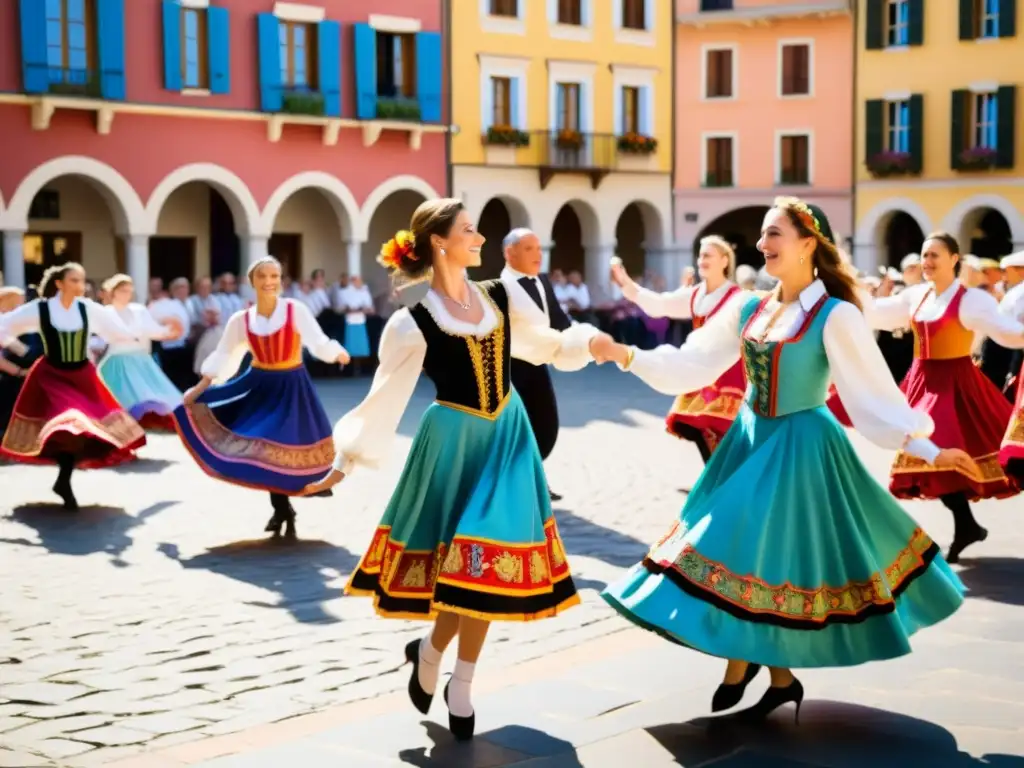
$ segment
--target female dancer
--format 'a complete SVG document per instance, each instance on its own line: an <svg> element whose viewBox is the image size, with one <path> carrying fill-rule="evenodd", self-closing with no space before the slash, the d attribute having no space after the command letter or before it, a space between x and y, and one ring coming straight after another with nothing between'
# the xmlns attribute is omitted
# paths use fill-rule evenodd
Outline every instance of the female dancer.
<svg viewBox="0 0 1024 768"><path fill-rule="evenodd" d="M470 693L474 670L491 621L525 621L551 617L579 602L554 519L540 455L521 399L509 384L510 354L537 365L551 362L565 370L579 370L589 362L588 342L599 332L591 326L576 325L561 333L546 326L533 326L529 308L513 302L501 281L468 282L464 270L480 265L481 237L459 200L445 199L424 202L412 215L411 232L401 231L383 248L382 263L409 279L433 272L430 289L419 303L392 314L382 334L379 365L367 398L338 422L334 434L338 453L331 473L309 489L312 493L335 485L357 465L373 466L384 459L422 369L437 387L437 401L425 411L397 487L370 545L346 587L346 593L372 596L377 614L388 618L435 620L430 636L410 642L404 653L413 666L408 689L413 705L426 715L435 694L441 655L458 635L458 661L445 693L451 731L459 741L472 738L475 722Z"/></svg>
<svg viewBox="0 0 1024 768"><path fill-rule="evenodd" d="M1016 483L1003 472L998 459L1001 441L1014 409L994 384L974 365L971 355L975 334L987 335L1006 348L1024 348L1024 324L999 313L997 301L982 289L968 288L958 279L960 256L958 242L950 234L939 232L928 236L921 249L925 282L911 287L894 296L874 300L868 313L871 324L883 331L911 326L915 337L915 360L901 386L911 406L931 417L937 427L932 439L941 447L962 449L973 458L979 470L970 473L958 466L937 469L905 451L898 453L892 467L890 489L899 498L938 498L953 514L955 530L946 560L956 563L965 547L987 538L987 531L974 518L969 501L985 498L1004 498L1020 492Z"/></svg>
<svg viewBox="0 0 1024 768"><path fill-rule="evenodd" d="M6 429L16 400L30 365L38 356L37 352L22 340L16 340L0 353L0 407L0 439ZM24 292L20 289L12 286L0 287L0 315L8 313L24 304Z"/></svg>
<svg viewBox="0 0 1024 768"><path fill-rule="evenodd" d="M684 645L728 660L725 677L711 701L714 712L735 706L762 664L770 668L771 688L744 716L759 719L789 701L799 706L804 692L790 668L849 666L908 654L910 635L951 615L962 603L963 586L930 539L863 467L846 434L823 404L831 376L858 429L883 448L904 448L939 467L975 468L962 450L940 450L926 437L933 429L930 417L909 407L889 373L858 304L857 289L834 247L822 235L824 214L793 198L778 198L765 218L758 246L779 286L773 294L730 305L679 348L664 347L649 352L595 341L595 358L610 359L666 394L711 382L742 357L750 384L745 404L684 505L678 522L641 562L605 591L604 598L630 621Z"/></svg>
<svg viewBox="0 0 1024 768"><path fill-rule="evenodd" d="M131 276L118 274L104 282L103 290L110 299L110 305L125 325L140 339L131 343L115 343L110 345L97 367L100 377L124 408L145 428L174 431L173 411L182 401L181 393L159 367L152 354L152 340L173 340L179 337L183 330L177 320L169 318L165 325L157 322L145 306L131 301L134 295L134 286Z"/></svg>
<svg viewBox="0 0 1024 768"><path fill-rule="evenodd" d="M66 510L79 508L70 483L74 467L91 468L111 466L134 460L134 451L146 444L143 429L121 407L97 375L88 358L88 340L93 333L110 342L130 342L136 338L113 313L84 298L85 270L78 264L70 263L47 270L40 284L41 299L30 302L10 313L0 316L0 344L27 333L40 331L45 355L32 366L16 402L0 450L0 454L24 463L57 463L60 472L52 491L62 498Z"/></svg>
<svg viewBox="0 0 1024 768"><path fill-rule="evenodd" d="M286 539L296 539L295 514L288 497L298 495L306 485L320 477L331 467L334 453L330 424L302 360L303 344L321 361L345 365L350 360L346 351L323 333L307 306L298 300L280 298L281 265L275 258L267 257L255 261L248 271L248 279L256 293L256 305L231 316L215 351L202 363L202 381L184 394L184 403L173 411L175 426L185 446L206 474L236 485L269 491L273 514L264 529L278 538L284 526ZM211 387L215 378L232 377L238 370L241 356L251 352L252 366L226 383Z"/></svg>
<svg viewBox="0 0 1024 768"><path fill-rule="evenodd" d="M670 293L659 294L639 286L628 275L620 263L612 263L612 278L622 289L624 296L651 317L666 317L683 320L692 318L693 328L697 330L731 301L743 301L750 297L730 280L735 270L735 254L732 247L719 236L709 236L701 239L698 261L698 273L702 279L700 283L680 288ZM677 397L666 419L668 433L696 444L705 463L718 443L728 430L741 405L746 387L742 364L738 361L711 385Z"/></svg>

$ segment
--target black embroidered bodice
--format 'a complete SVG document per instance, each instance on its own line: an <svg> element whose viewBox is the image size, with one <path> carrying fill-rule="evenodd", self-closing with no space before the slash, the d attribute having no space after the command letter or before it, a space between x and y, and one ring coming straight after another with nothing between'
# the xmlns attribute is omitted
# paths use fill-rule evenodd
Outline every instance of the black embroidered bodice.
<svg viewBox="0 0 1024 768"><path fill-rule="evenodd" d="M90 336L86 305L79 300L78 307L82 323L81 329L74 331L63 331L53 327L47 300L40 300L39 307L40 329L45 357L54 367L68 369L79 368L88 362L88 342Z"/></svg>
<svg viewBox="0 0 1024 768"><path fill-rule="evenodd" d="M509 301L504 285L498 280L477 283L498 319L495 328L483 337L452 332L442 327L422 301L409 310L426 341L427 347L424 363L424 372L433 382L437 390L436 399L439 403L487 418L495 418L502 409L509 395L511 384L509 375L510 341Z"/></svg>

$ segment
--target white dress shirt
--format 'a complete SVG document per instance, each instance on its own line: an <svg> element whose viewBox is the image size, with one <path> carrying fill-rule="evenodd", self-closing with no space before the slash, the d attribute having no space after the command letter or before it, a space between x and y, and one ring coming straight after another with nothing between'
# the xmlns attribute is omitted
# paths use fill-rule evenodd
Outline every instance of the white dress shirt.
<svg viewBox="0 0 1024 768"><path fill-rule="evenodd" d="M374 310L374 302L368 286L364 284L358 287L349 285L339 291L337 308L344 310L346 323L353 325L361 325L366 323L366 312Z"/></svg>
<svg viewBox="0 0 1024 768"><path fill-rule="evenodd" d="M130 341L111 341L107 348L107 355L139 353L152 354L152 340L159 340L171 333L170 329L160 324L146 307L137 303L131 303L124 308L120 310L112 305L105 307L106 311L116 314L119 320L137 337Z"/></svg>
<svg viewBox="0 0 1024 768"><path fill-rule="evenodd" d="M119 342L135 342L136 336L119 318L113 311L89 299L75 298L67 309L57 296L46 300L41 299L33 300L10 312L0 315L0 346L6 346L21 335L41 331L39 306L44 300L48 306L51 324L59 331L72 332L83 329L79 305L84 305L88 322L90 334L98 336L108 343Z"/></svg>
<svg viewBox="0 0 1024 768"><path fill-rule="evenodd" d="M162 341L163 349L179 349L185 347L190 337L192 321L190 313L185 303L177 299L169 298L154 302L148 307L150 316L158 322L172 318L178 321L182 328L182 335L177 339L170 341Z"/></svg>
<svg viewBox="0 0 1024 768"><path fill-rule="evenodd" d="M583 311L590 309L591 305L591 298L589 290L585 283L581 283L579 286L571 284L566 285L566 300L574 301L578 310Z"/></svg>
<svg viewBox="0 0 1024 768"><path fill-rule="evenodd" d="M999 303L998 307L1000 314L1014 319L1019 321L1024 319L1024 281L1008 289Z"/></svg>
<svg viewBox="0 0 1024 768"><path fill-rule="evenodd" d="M236 313L246 308L246 303L239 294L217 293L213 295L218 305L220 312L221 323L225 323L227 319L231 317Z"/></svg>
<svg viewBox="0 0 1024 768"><path fill-rule="evenodd" d="M929 416L910 407L892 376L862 312L854 304L839 302L824 321L823 342L833 382L855 428L871 441L886 449L903 450L932 464L941 450L929 439L935 426ZM689 334L682 348L664 345L650 351L635 350L633 362L629 370L655 389L669 395L698 390L713 383L741 358L741 311L747 302L730 301L703 326ZM808 315L826 291L824 284L818 279L801 293L798 300L786 305L766 336L767 341L783 341L796 335ZM773 296L751 324L748 332L751 337L760 338L782 303Z"/></svg>
<svg viewBox="0 0 1024 768"><path fill-rule="evenodd" d="M659 293L629 282L623 290L624 295L651 318L691 319L695 309L697 316L706 317L718 306L728 292L735 284L727 280L712 292L708 293L706 283L702 281L695 285L683 286L671 292ZM750 291L737 291L730 300L743 302L751 296Z"/></svg>
<svg viewBox="0 0 1024 768"><path fill-rule="evenodd" d="M519 282L524 278L533 282L541 298L543 312L550 322L550 310L545 288L543 283L538 276L529 276L506 265L501 274L501 278L509 288L511 294L513 285L520 291L526 291ZM532 297L527 294L527 298L534 304Z"/></svg>

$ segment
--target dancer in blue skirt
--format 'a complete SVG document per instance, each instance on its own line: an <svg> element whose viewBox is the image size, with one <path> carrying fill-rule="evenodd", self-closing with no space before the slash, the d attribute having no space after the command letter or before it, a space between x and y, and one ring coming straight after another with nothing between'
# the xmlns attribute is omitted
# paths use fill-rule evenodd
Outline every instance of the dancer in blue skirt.
<svg viewBox="0 0 1024 768"><path fill-rule="evenodd" d="M848 666L906 655L911 634L947 618L962 604L963 586L930 538L862 465L844 430L824 405L831 377L856 428L881 447L909 452L938 467L973 469L973 461L961 450L939 450L928 438L934 426L928 416L910 408L890 374L858 304L857 291L834 246L821 233L828 226L822 211L792 198L779 198L765 218L758 247L765 257L768 273L781 281L774 294L735 303L689 336L683 348L663 347L646 352L598 339L593 350L598 360L612 360L666 395L701 388L742 358L749 383L745 403L684 505L678 521L636 566L602 596L628 620L685 646L729 660L723 682L712 699L713 712L736 706L762 664L770 668L771 688L745 715L760 719L788 701L800 705L804 691L790 668Z"/></svg>
<svg viewBox="0 0 1024 768"><path fill-rule="evenodd" d="M269 491L274 512L265 530L292 539L296 537L295 514L288 497L300 495L306 485L323 476L332 466L334 451L331 426L302 360L303 344L322 361L345 365L350 359L343 347L323 333L309 309L300 301L280 298L281 265L275 258L266 257L253 263L247 274L257 296L255 306L232 315L216 349L203 363L201 383L184 394L184 403L174 411L175 426L187 449L207 474L233 484ZM215 378L229 376L238 370L240 357L247 352L252 354L252 366L222 385L211 386Z"/></svg>
<svg viewBox="0 0 1024 768"><path fill-rule="evenodd" d="M459 741L472 738L475 722L470 693L473 673L491 621L527 621L551 617L579 602L554 518L540 454L524 407L509 378L511 355L537 365L552 363L564 370L579 370L592 359L588 347L598 330L581 324L560 332L533 320L537 309L527 295L510 296L501 280L475 284L466 279L465 268L479 265L483 240L459 200L443 199L423 203L412 216L411 232L402 231L384 247L381 262L407 279L433 272L430 289L415 306L397 311L386 324L380 344L380 364L367 398L336 425L334 436L338 453L332 473L308 489L313 493L333 486L358 465L371 467L387 457L395 432L422 369L437 387L436 401L424 413L398 484L369 547L346 587L346 593L372 596L377 614L388 618L435 620L430 635L405 647L406 659L413 664L408 691L414 706L426 715L434 695L442 653L457 635L458 661L445 693L451 731Z"/></svg>

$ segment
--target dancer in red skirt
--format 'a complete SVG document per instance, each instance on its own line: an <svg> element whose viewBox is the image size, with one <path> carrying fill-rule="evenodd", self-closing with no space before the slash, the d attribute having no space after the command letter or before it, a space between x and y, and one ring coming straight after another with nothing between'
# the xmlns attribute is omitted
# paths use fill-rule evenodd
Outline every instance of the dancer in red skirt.
<svg viewBox="0 0 1024 768"><path fill-rule="evenodd" d="M6 345L22 334L38 331L43 339L44 355L32 366L17 400L0 449L0 455L23 463L58 464L60 471L53 490L63 500L65 509L75 510L78 506L70 484L73 469L112 466L135 459L134 451L145 444L145 435L139 424L124 411L100 379L88 357L89 336L94 333L108 341L136 341L134 336L113 313L83 297L86 275L81 265L70 263L47 270L39 286L42 298L28 303L13 312L0 316L0 345Z"/></svg>
<svg viewBox="0 0 1024 768"><path fill-rule="evenodd" d="M936 425L932 439L940 448L965 450L979 467L976 474L957 468L937 468L901 450L892 465L890 491L899 498L939 498L954 516L955 532L946 560L956 562L964 548L987 538L987 531L975 520L968 501L989 498L1004 498L1020 492L1017 483L1005 474L999 462L1000 443L1013 409L996 386L972 363L971 352L975 334L983 334L1010 348L1024 348L1024 326L1015 319L999 314L996 299L982 290L965 287L957 278L961 259L956 238L942 232L929 235L922 247L923 272L927 282L912 287L895 296L875 300L866 314L874 327L884 331L911 325L915 339L914 361L901 386L911 406L930 415Z"/></svg>
<svg viewBox="0 0 1024 768"><path fill-rule="evenodd" d="M730 302L742 298L749 298L749 293L742 291L731 279L735 270L735 254L732 246L721 237L709 236L701 239L697 268L702 281L695 285L682 287L673 292L660 294L641 287L630 278L619 262L612 265L612 278L622 289L623 295L651 317L667 317L675 319L692 319L694 331L698 329ZM677 437L695 443L705 463L734 420L745 395L746 383L741 362L737 362L712 385L697 391L679 395L666 418L666 430Z"/></svg>

